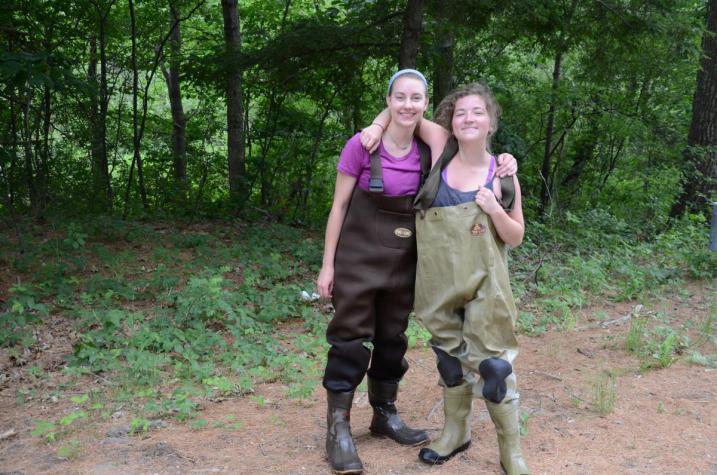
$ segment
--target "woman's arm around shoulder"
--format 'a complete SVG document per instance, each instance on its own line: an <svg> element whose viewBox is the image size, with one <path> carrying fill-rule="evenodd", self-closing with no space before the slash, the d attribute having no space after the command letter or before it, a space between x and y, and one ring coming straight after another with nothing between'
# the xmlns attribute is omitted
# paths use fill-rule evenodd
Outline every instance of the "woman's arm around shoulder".
<svg viewBox="0 0 717 475"><path fill-rule="evenodd" d="M413 133L430 147L432 158L432 162L435 163L442 152L450 135L448 131L436 123L422 117ZM370 125L362 130L360 140L363 147L371 153L377 148L384 133L388 127L391 119L388 109L384 109L375 118Z"/></svg>
<svg viewBox="0 0 717 475"><path fill-rule="evenodd" d="M428 145L431 151L432 160L432 164L435 164L442 153L447 141L451 135L449 131L444 128L440 125L428 119L422 118L416 129L416 134L422 141Z"/></svg>

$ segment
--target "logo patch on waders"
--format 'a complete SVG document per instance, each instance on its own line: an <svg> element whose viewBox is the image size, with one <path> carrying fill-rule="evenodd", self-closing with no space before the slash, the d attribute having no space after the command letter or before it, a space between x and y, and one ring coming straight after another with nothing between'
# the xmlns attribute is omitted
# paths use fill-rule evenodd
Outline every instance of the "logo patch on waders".
<svg viewBox="0 0 717 475"><path fill-rule="evenodd" d="M412 231L406 228L402 227L399 227L394 230L394 234L398 237L401 238L409 238L413 235Z"/></svg>
<svg viewBox="0 0 717 475"><path fill-rule="evenodd" d="M476 223L470 230L471 234L475 236L479 236L485 233L486 231L486 226L480 223Z"/></svg>

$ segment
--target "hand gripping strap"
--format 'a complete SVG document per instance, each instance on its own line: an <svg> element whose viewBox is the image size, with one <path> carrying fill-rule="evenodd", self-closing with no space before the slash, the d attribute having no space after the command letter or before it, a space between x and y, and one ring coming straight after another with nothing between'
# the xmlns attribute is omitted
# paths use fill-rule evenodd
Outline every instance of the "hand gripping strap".
<svg viewBox="0 0 717 475"><path fill-rule="evenodd" d="M447 166L458 151L458 146L457 141L453 135L448 140L441 155L429 173L417 195L414 201L414 209L421 212L422 217L426 210L430 208L438 192L441 178L441 173ZM515 199L515 187L512 175L511 176L501 178L500 182L502 198L498 201L506 212L512 211Z"/></svg>

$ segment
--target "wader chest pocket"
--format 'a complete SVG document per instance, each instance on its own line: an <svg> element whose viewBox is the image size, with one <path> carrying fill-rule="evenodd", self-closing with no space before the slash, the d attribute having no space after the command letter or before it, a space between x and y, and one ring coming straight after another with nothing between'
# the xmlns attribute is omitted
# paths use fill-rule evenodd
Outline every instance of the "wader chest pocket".
<svg viewBox="0 0 717 475"><path fill-rule="evenodd" d="M397 213L378 209L376 215L376 234L379 241L383 246L398 249L409 249L415 246L415 218L413 214Z"/></svg>

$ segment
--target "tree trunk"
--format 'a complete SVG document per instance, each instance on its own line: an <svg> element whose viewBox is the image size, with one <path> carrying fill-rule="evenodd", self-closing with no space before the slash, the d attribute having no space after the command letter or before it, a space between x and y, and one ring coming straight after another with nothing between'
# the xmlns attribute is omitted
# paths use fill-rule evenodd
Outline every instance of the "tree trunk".
<svg viewBox="0 0 717 475"><path fill-rule="evenodd" d="M17 116L15 87L13 85L10 89L10 130L11 146L9 167L4 168L6 174L7 186L7 196L9 209L14 212L15 194L12 177L13 177L13 172L16 166L16 162L18 154L18 141ZM9 51L13 50L11 45Z"/></svg>
<svg viewBox="0 0 717 475"><path fill-rule="evenodd" d="M148 209L148 202L146 194L140 150L140 136L138 120L138 107L139 81L136 52L136 20L133 0L128 0L131 25L131 58L132 80L132 100L133 108L132 112L133 132L133 158L131 166L128 187L131 186L133 167L136 163L140 195L144 209Z"/></svg>
<svg viewBox="0 0 717 475"><path fill-rule="evenodd" d="M435 47L434 77L433 92L433 102L434 112L442 100L454 87L453 70L453 60L454 40L453 29L448 20L439 10L437 21L438 21Z"/></svg>
<svg viewBox="0 0 717 475"><path fill-rule="evenodd" d="M31 208L35 209L37 205L37 200L36 185L34 175L32 140L32 135L30 125L30 104L32 100L32 91L26 88L22 104L24 154L25 168L25 177L27 182L28 192Z"/></svg>
<svg viewBox="0 0 717 475"><path fill-rule="evenodd" d="M87 73L88 82L93 88L88 103L88 112L90 143L90 155L92 180L94 196L99 197L101 196L106 197L104 186L104 175L102 171L101 148L101 139L99 119L99 86L97 74L98 59L97 42L97 36L91 36L89 39L89 61ZM96 202L104 203L106 199L101 199Z"/></svg>
<svg viewBox="0 0 717 475"><path fill-rule="evenodd" d="M43 115L42 136L42 143L38 143L38 147L40 151L38 155L39 159L37 170L37 190L38 194L37 207L34 215L39 217L43 215L48 201L49 172L51 151L50 150L50 137L52 106L52 96L50 86L44 86L42 114ZM51 51L47 51L49 57Z"/></svg>
<svg viewBox="0 0 717 475"><path fill-rule="evenodd" d="M105 210L111 211L113 199L109 170L107 150L107 119L109 98L108 93L107 70L106 31L106 22L113 4L114 0L109 3L105 11L99 4L96 5L99 23L98 27L99 33L100 63L99 100L99 114L97 120L95 131L95 139L98 146L98 162L101 187L99 190L98 197Z"/></svg>
<svg viewBox="0 0 717 475"><path fill-rule="evenodd" d="M408 0L403 20L403 31L399 56L399 69L411 68L415 69L417 57L420 45L421 22L423 12L424 0Z"/></svg>
<svg viewBox="0 0 717 475"><path fill-rule="evenodd" d="M543 161L541 171L542 186L541 201L541 214L546 214L550 203L551 183L550 170L551 172L551 159L553 151L552 146L552 142L555 124L556 105L560 78L563 50L558 50L555 57L552 81L550 102L547 120L546 136Z"/></svg>
<svg viewBox="0 0 717 475"><path fill-rule="evenodd" d="M710 0L708 8L707 29L703 38L703 52L697 77L697 84L693 99L692 118L688 136L688 145L683 154L686 163L691 169L687 174L683 189L669 214L673 217L681 215L684 211L689 210L706 214L710 212L709 201L715 198L717 190L717 0Z"/></svg>
<svg viewBox="0 0 717 475"><path fill-rule="evenodd" d="M230 196L233 206L240 208L245 197L246 179L244 157L242 100L242 77L239 59L241 42L240 35L240 21L237 9L237 0L221 0L222 7L226 58L226 87L228 148L227 152L228 176Z"/></svg>
<svg viewBox="0 0 717 475"><path fill-rule="evenodd" d="M172 145L174 172L174 177L182 194L186 186L186 119L183 107L180 80L181 40L180 19L178 8L170 1L169 5L170 15L169 23L170 27L169 47L170 45L169 69L164 71L165 79L167 83L173 124L172 131Z"/></svg>

